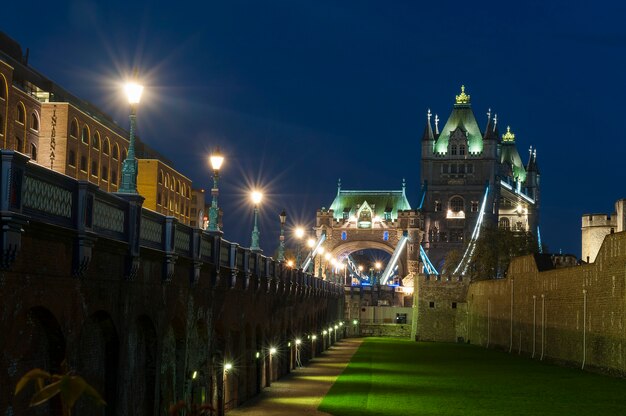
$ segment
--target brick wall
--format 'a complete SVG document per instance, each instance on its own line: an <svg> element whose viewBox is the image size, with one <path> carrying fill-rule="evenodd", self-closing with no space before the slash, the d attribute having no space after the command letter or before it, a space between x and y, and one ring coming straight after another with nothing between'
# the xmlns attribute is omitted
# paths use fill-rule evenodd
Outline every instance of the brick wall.
<svg viewBox="0 0 626 416"><path fill-rule="evenodd" d="M506 279L475 282L470 285L467 297L469 311L467 337L472 343L532 356L537 359L546 359L577 364L608 371L626 373L626 266L626 232L607 235L594 263L580 266L543 271L538 270L535 256L529 256L513 259Z"/></svg>

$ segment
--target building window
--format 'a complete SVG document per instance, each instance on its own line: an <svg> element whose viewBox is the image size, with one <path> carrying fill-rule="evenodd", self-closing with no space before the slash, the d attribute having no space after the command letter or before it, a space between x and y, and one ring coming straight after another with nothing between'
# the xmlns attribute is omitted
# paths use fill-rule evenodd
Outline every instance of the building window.
<svg viewBox="0 0 626 416"><path fill-rule="evenodd" d="M341 240L344 240L344 242L347 238L347 233L346 231L342 231L341 234Z"/></svg>
<svg viewBox="0 0 626 416"><path fill-rule="evenodd" d="M169 185L169 174L166 174L165 176L164 185L167 189Z"/></svg>
<svg viewBox="0 0 626 416"><path fill-rule="evenodd" d="M344 211L342 214L342 217L344 221L349 219L349 213L348 211Z"/></svg>
<svg viewBox="0 0 626 416"><path fill-rule="evenodd" d="M110 143L108 138L105 138L103 149L102 151L104 155L109 155L110 153Z"/></svg>
<svg viewBox="0 0 626 416"><path fill-rule="evenodd" d="M87 160L86 156L81 156L80 161L80 170L84 172L88 171L87 170Z"/></svg>
<svg viewBox="0 0 626 416"><path fill-rule="evenodd" d="M442 209L442 205L441 201L435 201L434 207L434 211L436 212L440 212Z"/></svg>
<svg viewBox="0 0 626 416"><path fill-rule="evenodd" d="M450 154L454 156L457 155L457 146L455 145L451 145L450 148Z"/></svg>
<svg viewBox="0 0 626 416"><path fill-rule="evenodd" d="M74 167L76 166L76 156L74 150L69 150L68 155L68 165Z"/></svg>
<svg viewBox="0 0 626 416"><path fill-rule="evenodd" d="M163 184L163 171L161 170L159 171L158 180L158 184Z"/></svg>
<svg viewBox="0 0 626 416"><path fill-rule="evenodd" d="M123 158L122 160L126 160L127 158L127 151L128 150L124 149L122 154Z"/></svg>
<svg viewBox="0 0 626 416"><path fill-rule="evenodd" d="M36 114L33 112L31 115L31 123L30 128L35 131L38 131L39 129L39 120Z"/></svg>
<svg viewBox="0 0 626 416"><path fill-rule="evenodd" d="M93 136L92 141L92 145L94 150L99 150L100 148L100 136L98 132L96 132Z"/></svg>
<svg viewBox="0 0 626 416"><path fill-rule="evenodd" d="M91 166L91 175L93 176L97 176L98 171L97 167L97 163L96 161L92 161Z"/></svg>
<svg viewBox="0 0 626 416"><path fill-rule="evenodd" d="M7 94L7 92L5 86L6 85L4 82L0 82L0 99L5 100L6 100ZM2 77L1 80L4 80L4 77Z"/></svg>
<svg viewBox="0 0 626 416"><path fill-rule="evenodd" d="M461 229L457 230L451 230L450 233L450 242L462 242L463 240L463 230Z"/></svg>
<svg viewBox="0 0 626 416"><path fill-rule="evenodd" d="M37 147L33 144L31 144L31 159L35 161L37 160Z"/></svg>
<svg viewBox="0 0 626 416"><path fill-rule="evenodd" d="M452 302L451 306L453 310L454 309L457 309L457 302Z"/></svg>
<svg viewBox="0 0 626 416"><path fill-rule="evenodd" d="M465 172L465 164L460 164L458 167L458 173L460 174L464 174Z"/></svg>
<svg viewBox="0 0 626 416"><path fill-rule="evenodd" d="M466 172L469 174L473 174L474 172L474 168L473 164L467 164L466 168Z"/></svg>
<svg viewBox="0 0 626 416"><path fill-rule="evenodd" d="M388 231L384 231L383 234L383 239L384 241L388 241L389 239L389 233Z"/></svg>
<svg viewBox="0 0 626 416"><path fill-rule="evenodd" d="M102 166L101 172L101 179L104 181L108 181L108 170L107 166Z"/></svg>
<svg viewBox="0 0 626 416"><path fill-rule="evenodd" d="M16 139L15 150L19 152L22 152L23 141L22 140L20 137L16 136Z"/></svg>
<svg viewBox="0 0 626 416"><path fill-rule="evenodd" d="M443 165L442 163L441 173L447 174L448 172L449 174L449 164L445 163Z"/></svg>
<svg viewBox="0 0 626 416"><path fill-rule="evenodd" d="M161 193L162 192L158 192L157 195L157 205L161 205L162 198Z"/></svg>
<svg viewBox="0 0 626 416"><path fill-rule="evenodd" d="M434 301L430 301L429 303L429 307L431 308L435 308L435 303Z"/></svg>
<svg viewBox="0 0 626 416"><path fill-rule="evenodd" d="M510 222L508 218L506 217L502 217L499 221L499 227L505 230L509 230L510 226Z"/></svg>
<svg viewBox="0 0 626 416"><path fill-rule="evenodd" d="M113 148L113 153L112 155L113 159L118 160L119 158L119 148L117 144L115 144Z"/></svg>
<svg viewBox="0 0 626 416"><path fill-rule="evenodd" d="M450 172L453 174L456 174L457 172L457 164L451 164L451 168Z"/></svg>
<svg viewBox="0 0 626 416"><path fill-rule="evenodd" d="M391 219L391 212L386 211L383 215L383 219L386 221L390 221Z"/></svg>
<svg viewBox="0 0 626 416"><path fill-rule="evenodd" d="M81 141L85 144L89 144L89 128L85 125L82 130L81 139Z"/></svg>
<svg viewBox="0 0 626 416"><path fill-rule="evenodd" d="M176 193L180 193L180 181L178 181L176 182L175 191Z"/></svg>
<svg viewBox="0 0 626 416"><path fill-rule="evenodd" d="M478 212L478 201L471 201L471 212Z"/></svg>
<svg viewBox="0 0 626 416"><path fill-rule="evenodd" d="M464 210L464 203L463 199L459 196L452 197L449 203L449 208L453 213L457 213Z"/></svg>
<svg viewBox="0 0 626 416"><path fill-rule="evenodd" d="M466 149L465 144L464 146L463 144L459 146L459 155L465 155L466 153Z"/></svg>
<svg viewBox="0 0 626 416"><path fill-rule="evenodd" d="M118 181L117 171L114 169L112 169L111 172L111 183L117 185Z"/></svg>
<svg viewBox="0 0 626 416"><path fill-rule="evenodd" d="M78 124L75 118L74 120L72 120L70 128L70 136L72 136L76 138L78 137Z"/></svg>
<svg viewBox="0 0 626 416"><path fill-rule="evenodd" d="M17 107L17 114L16 121L22 124L25 124L25 111L24 107L22 103L19 103Z"/></svg>

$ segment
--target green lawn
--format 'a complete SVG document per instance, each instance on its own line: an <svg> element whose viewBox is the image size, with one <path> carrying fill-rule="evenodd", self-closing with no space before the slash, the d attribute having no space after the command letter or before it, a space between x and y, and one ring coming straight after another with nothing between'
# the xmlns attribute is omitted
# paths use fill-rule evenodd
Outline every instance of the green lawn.
<svg viewBox="0 0 626 416"><path fill-rule="evenodd" d="M319 410L338 416L351 415L373 415L396 416L423 415L580 415L602 416L626 415L626 380L551 365L515 355L468 345L433 343L422 343L384 338L367 338L321 403Z"/></svg>

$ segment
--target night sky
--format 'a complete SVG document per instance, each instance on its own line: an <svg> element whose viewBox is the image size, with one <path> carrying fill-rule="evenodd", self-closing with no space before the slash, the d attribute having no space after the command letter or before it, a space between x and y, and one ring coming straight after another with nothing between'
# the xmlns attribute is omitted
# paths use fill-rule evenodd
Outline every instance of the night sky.
<svg viewBox="0 0 626 416"><path fill-rule="evenodd" d="M272 255L278 240L278 213L285 207L289 225L299 223L314 226L315 210L332 202L339 177L345 189L399 189L405 177L409 202L418 205L420 141L429 107L445 123L462 83L466 85L478 123L484 129L488 107L497 114L501 133L510 124L525 163L530 145L536 146L542 177L541 236L550 249L580 255L580 218L583 213L614 211L614 200L625 197L624 184L626 81L626 3L618 2L556 2L335 1L285 1L132 2L112 0L105 2L37 2L36 6L14 0L3 5L3 31L30 50L30 65L72 93L97 105L127 129L127 110L118 84L137 66L147 87L138 114L138 133L145 142L173 160L176 168L194 181L194 186L210 189L209 151L218 144L227 156L222 172L220 203L224 210L225 238L249 246L253 211L246 191L255 184L263 187L267 196L261 207L261 247Z"/></svg>

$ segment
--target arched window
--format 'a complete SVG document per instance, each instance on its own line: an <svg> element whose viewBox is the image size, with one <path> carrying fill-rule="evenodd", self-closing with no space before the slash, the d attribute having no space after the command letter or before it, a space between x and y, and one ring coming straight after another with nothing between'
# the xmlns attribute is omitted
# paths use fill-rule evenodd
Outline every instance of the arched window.
<svg viewBox="0 0 626 416"><path fill-rule="evenodd" d="M80 170L84 172L87 172L87 160L86 156L82 155L80 158Z"/></svg>
<svg viewBox="0 0 626 416"><path fill-rule="evenodd" d="M4 120L2 116L2 114L0 114L0 136L3 136L4 128Z"/></svg>
<svg viewBox="0 0 626 416"><path fill-rule="evenodd" d="M169 174L166 174L165 177L165 179L164 185L167 189L169 186Z"/></svg>
<svg viewBox="0 0 626 416"><path fill-rule="evenodd" d="M7 89L6 79L4 76L0 74L0 99L5 100L6 100L7 96L7 92L6 87Z"/></svg>
<svg viewBox="0 0 626 416"><path fill-rule="evenodd" d="M116 143L113 148L113 153L112 155L113 159L118 160L119 158L119 147Z"/></svg>
<svg viewBox="0 0 626 416"><path fill-rule="evenodd" d="M18 136L16 136L16 145L15 150L19 152L23 152L23 140Z"/></svg>
<svg viewBox="0 0 626 416"><path fill-rule="evenodd" d="M501 217L499 221L499 227L503 229L508 230L510 229L510 220L506 217Z"/></svg>
<svg viewBox="0 0 626 416"><path fill-rule="evenodd" d="M157 191L157 205L161 205L162 199L160 190L158 193Z"/></svg>
<svg viewBox="0 0 626 416"><path fill-rule="evenodd" d="M163 184L164 177L163 172L161 169L159 172L158 178L158 182L159 184Z"/></svg>
<svg viewBox="0 0 626 416"><path fill-rule="evenodd" d="M180 188L181 184L179 179L176 183L175 190L176 193L180 193Z"/></svg>
<svg viewBox="0 0 626 416"><path fill-rule="evenodd" d="M464 211L464 203L463 199L459 196L454 196L456 197L451 198L449 204L449 208L453 213L457 213L461 211Z"/></svg>
<svg viewBox="0 0 626 416"><path fill-rule="evenodd" d="M466 146L462 144L460 145L459 146L459 155L465 155L466 153Z"/></svg>
<svg viewBox="0 0 626 416"><path fill-rule="evenodd" d="M70 126L70 136L77 138L78 136L78 123L76 119L73 119Z"/></svg>
<svg viewBox="0 0 626 416"><path fill-rule="evenodd" d="M37 160L37 146L36 148L35 144L31 144L31 159L35 161Z"/></svg>
<svg viewBox="0 0 626 416"><path fill-rule="evenodd" d="M102 166L101 171L101 179L104 181L108 181L108 170L107 166Z"/></svg>
<svg viewBox="0 0 626 416"><path fill-rule="evenodd" d="M176 180L173 176L170 182L170 190L173 191L175 190L175 186Z"/></svg>
<svg viewBox="0 0 626 416"><path fill-rule="evenodd" d="M20 101L17 106L17 110L16 121L17 121L22 124L25 124L25 110L24 106Z"/></svg>
<svg viewBox="0 0 626 416"><path fill-rule="evenodd" d="M92 146L94 150L99 150L100 148L100 134L97 132L95 132L92 139Z"/></svg>
<svg viewBox="0 0 626 416"><path fill-rule="evenodd" d="M69 150L68 155L68 165L75 167L76 165L76 155L74 150Z"/></svg>
<svg viewBox="0 0 626 416"><path fill-rule="evenodd" d="M91 175L93 176L97 176L98 172L97 162L96 161L92 161L91 166Z"/></svg>
<svg viewBox="0 0 626 416"><path fill-rule="evenodd" d="M105 139L102 152L103 152L104 155L109 155L110 153L110 145L109 138L107 137L105 137Z"/></svg>
<svg viewBox="0 0 626 416"><path fill-rule="evenodd" d="M111 172L111 183L117 185L118 179L117 171L116 169L112 169Z"/></svg>
<svg viewBox="0 0 626 416"><path fill-rule="evenodd" d="M31 115L31 119L30 128L35 131L39 131L39 119L36 113L34 111Z"/></svg>
<svg viewBox="0 0 626 416"><path fill-rule="evenodd" d="M128 156L127 156L128 154L127 149L124 148L123 150L122 157L123 157L122 160L126 160Z"/></svg>
<svg viewBox="0 0 626 416"><path fill-rule="evenodd" d="M89 144L90 133L87 125L85 125L82 130L81 141L85 144Z"/></svg>

